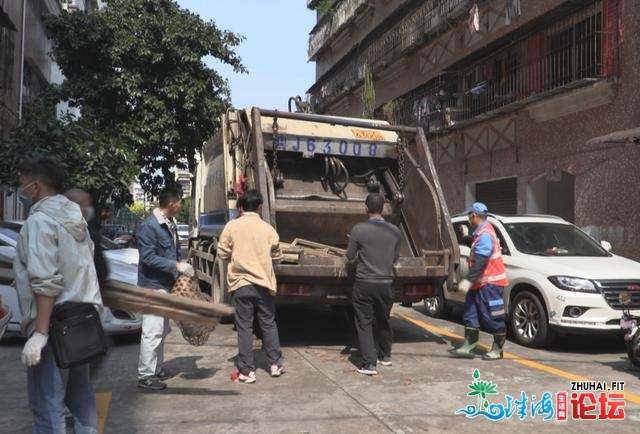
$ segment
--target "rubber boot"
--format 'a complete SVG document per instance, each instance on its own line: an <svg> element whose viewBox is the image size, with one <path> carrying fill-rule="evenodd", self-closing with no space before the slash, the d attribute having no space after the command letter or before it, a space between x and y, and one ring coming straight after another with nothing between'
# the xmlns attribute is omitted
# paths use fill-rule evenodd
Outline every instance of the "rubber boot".
<svg viewBox="0 0 640 434"><path fill-rule="evenodd" d="M465 327L465 340L462 346L448 350L450 354L455 357L466 358L474 358L475 356L474 350L477 346L479 334L479 329L470 327Z"/></svg>
<svg viewBox="0 0 640 434"><path fill-rule="evenodd" d="M503 358L503 347L506 340L506 332L494 333L494 341L491 350L482 356L483 360L499 360Z"/></svg>

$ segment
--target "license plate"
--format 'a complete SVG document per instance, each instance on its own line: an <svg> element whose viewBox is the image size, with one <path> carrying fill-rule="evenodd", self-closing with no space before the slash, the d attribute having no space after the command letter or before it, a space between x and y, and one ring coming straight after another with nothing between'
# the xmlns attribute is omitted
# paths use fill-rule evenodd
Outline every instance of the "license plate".
<svg viewBox="0 0 640 434"><path fill-rule="evenodd" d="M630 329L636 326L636 320L634 319L628 319L622 318L620 321L620 327L623 329Z"/></svg>

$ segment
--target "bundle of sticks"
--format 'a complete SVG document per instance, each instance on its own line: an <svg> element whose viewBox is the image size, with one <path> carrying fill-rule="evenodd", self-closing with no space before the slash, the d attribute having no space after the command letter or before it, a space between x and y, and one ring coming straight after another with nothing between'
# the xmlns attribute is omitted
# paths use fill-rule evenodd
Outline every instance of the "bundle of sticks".
<svg viewBox="0 0 640 434"><path fill-rule="evenodd" d="M220 318L233 315L233 308L223 304L218 304L196 299L163 293L114 280L108 280L102 291L102 298L106 307L162 316L176 321L215 328Z"/></svg>

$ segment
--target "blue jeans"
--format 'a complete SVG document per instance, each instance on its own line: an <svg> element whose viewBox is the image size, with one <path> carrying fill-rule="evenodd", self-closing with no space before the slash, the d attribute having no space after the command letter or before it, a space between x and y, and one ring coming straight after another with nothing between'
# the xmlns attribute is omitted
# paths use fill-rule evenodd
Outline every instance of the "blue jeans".
<svg viewBox="0 0 640 434"><path fill-rule="evenodd" d="M41 362L37 365L27 369L28 393L30 408L34 417L33 434L66 434L65 417L65 405L74 416L75 434L97 434L97 416L95 394L89 378L89 363L68 369L61 369L57 367L50 342L42 349Z"/></svg>
<svg viewBox="0 0 640 434"><path fill-rule="evenodd" d="M503 298L504 287L493 285L486 285L476 290L470 289L466 295L463 319L465 327L480 328L481 324L491 333L501 333L506 330L504 305Z"/></svg>

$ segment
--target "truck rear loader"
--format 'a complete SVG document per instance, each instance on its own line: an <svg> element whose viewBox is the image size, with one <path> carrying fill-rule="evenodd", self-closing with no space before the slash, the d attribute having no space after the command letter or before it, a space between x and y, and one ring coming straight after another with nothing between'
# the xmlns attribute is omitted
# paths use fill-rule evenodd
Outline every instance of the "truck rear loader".
<svg viewBox="0 0 640 434"><path fill-rule="evenodd" d="M278 285L276 303L349 305L354 272L344 255L351 226L366 219L365 197L371 192L379 192L385 196L384 218L400 228L402 238L399 259L395 265L395 300L408 304L433 296L452 275L460 260L451 221L423 130L419 128L396 126L380 121L252 108L248 110L230 110L222 117L219 131L202 147L199 165L196 169L192 200L194 224L190 239L190 255L200 281L210 287L214 302L229 303L226 275L227 264L215 255L218 237L227 221L238 216L237 202L243 191L254 187L263 194L262 218L276 229L280 237L285 260L274 264Z"/></svg>

